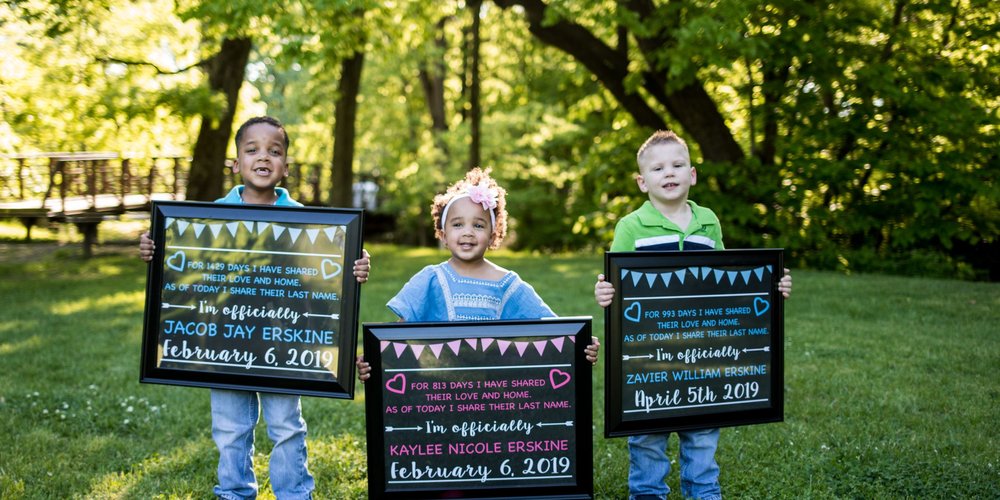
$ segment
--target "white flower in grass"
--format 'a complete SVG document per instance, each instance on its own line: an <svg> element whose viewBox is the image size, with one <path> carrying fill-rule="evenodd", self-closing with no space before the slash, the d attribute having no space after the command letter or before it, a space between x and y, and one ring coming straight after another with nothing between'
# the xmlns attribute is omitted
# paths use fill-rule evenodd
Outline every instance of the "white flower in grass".
<svg viewBox="0 0 1000 500"><path fill-rule="evenodd" d="M130 422L130 420L128 419L124 419L123 423L124 425L128 425Z"/></svg>
<svg viewBox="0 0 1000 500"><path fill-rule="evenodd" d="M831 449L826 444L822 444L820 448L825 451Z"/></svg>
<svg viewBox="0 0 1000 500"><path fill-rule="evenodd" d="M134 411L134 410L133 406L128 406L125 411L130 413Z"/></svg>
<svg viewBox="0 0 1000 500"><path fill-rule="evenodd" d="M92 384L88 386L88 390L89 389L93 391L95 391L99 388L95 385L97 384Z"/></svg>

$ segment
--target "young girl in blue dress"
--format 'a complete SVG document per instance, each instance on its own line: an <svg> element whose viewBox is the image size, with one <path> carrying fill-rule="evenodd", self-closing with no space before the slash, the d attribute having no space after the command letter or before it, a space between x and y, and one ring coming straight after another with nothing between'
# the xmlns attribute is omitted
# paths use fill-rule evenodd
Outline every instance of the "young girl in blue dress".
<svg viewBox="0 0 1000 500"><path fill-rule="evenodd" d="M481 321L556 317L554 313L529 284L525 282L514 272L496 265L485 258L486 250L498 248L507 234L506 191L489 176L489 171L476 168L467 173L465 178L452 185L446 192L435 196L431 211L434 221L436 235L451 253L451 258L439 264L427 266L411 278L386 305L403 321ZM357 359L358 377L362 382L370 378L370 366L360 355ZM585 348L588 361L596 363L599 346L597 338L593 336L591 345Z"/></svg>

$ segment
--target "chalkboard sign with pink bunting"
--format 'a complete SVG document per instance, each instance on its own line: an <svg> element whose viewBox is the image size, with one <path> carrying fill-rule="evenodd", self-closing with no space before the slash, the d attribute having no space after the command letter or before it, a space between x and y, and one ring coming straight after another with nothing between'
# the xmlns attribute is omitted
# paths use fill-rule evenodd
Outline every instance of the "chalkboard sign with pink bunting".
<svg viewBox="0 0 1000 500"><path fill-rule="evenodd" d="M584 348L591 340L591 318L587 318L469 323L397 323L364 325L365 359L372 364L372 376L365 385L367 419L369 498L592 498L591 366L585 359Z"/></svg>

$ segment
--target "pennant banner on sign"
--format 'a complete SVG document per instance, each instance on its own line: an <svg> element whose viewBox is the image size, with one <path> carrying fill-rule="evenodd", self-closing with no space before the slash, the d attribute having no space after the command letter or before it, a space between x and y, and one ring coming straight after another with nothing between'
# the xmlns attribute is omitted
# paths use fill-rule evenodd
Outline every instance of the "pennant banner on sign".
<svg viewBox="0 0 1000 500"><path fill-rule="evenodd" d="M196 239L201 239L205 234L213 241L226 234L235 239L240 233L245 232L251 236L259 236L270 230L275 241L284 239L290 245L295 244L304 233L311 245L316 245L322 234L328 242L333 243L337 237L345 234L342 226L332 226L303 229L296 227L267 222L244 221L224 223L212 223L192 222L187 220L168 217L165 223L165 228L172 228L177 236L182 236L191 228ZM209 231L205 231L206 227Z"/></svg>
<svg viewBox="0 0 1000 500"><path fill-rule="evenodd" d="M476 338L452 341L445 343L428 343L381 341L380 346L382 353L388 351L394 353L397 359L403 356L408 352L418 360L425 352L439 360L442 354L450 351L454 356L460 356L463 349L486 352L495 343L498 349L497 356L504 356L510 353L522 357L528 352L537 352L541 357L549 346L562 353L567 337L575 342L574 337L561 336L548 339L529 342L515 341L510 341L488 338L480 339ZM515 349L508 349L511 345Z"/></svg>
<svg viewBox="0 0 1000 500"><path fill-rule="evenodd" d="M773 272L772 266L768 265L741 270L725 270L704 266L684 268L669 272L650 272L634 271L626 269L621 269L621 278L623 282L630 282L635 289L644 284L647 288L652 289L659 287L670 288L672 281L683 285L686 279L695 279L710 282L714 284L733 285L748 285L754 282L764 282Z"/></svg>

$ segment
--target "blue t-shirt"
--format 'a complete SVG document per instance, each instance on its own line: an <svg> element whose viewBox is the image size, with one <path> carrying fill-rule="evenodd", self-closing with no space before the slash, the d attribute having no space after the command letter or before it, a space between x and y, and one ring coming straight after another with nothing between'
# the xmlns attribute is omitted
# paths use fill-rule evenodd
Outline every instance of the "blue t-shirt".
<svg viewBox="0 0 1000 500"><path fill-rule="evenodd" d="M236 204L244 204L242 197L244 186L240 185L234 187L223 197L216 200L215 203ZM289 193L285 188L275 187L277 198L274 204L276 206L304 206L291 198Z"/></svg>
<svg viewBox="0 0 1000 500"><path fill-rule="evenodd" d="M411 278L398 293L386 305L404 321L473 321L515 319L535 319L556 316L537 294L533 288L512 271L497 281L461 277L446 260L441 264L427 266Z"/></svg>

